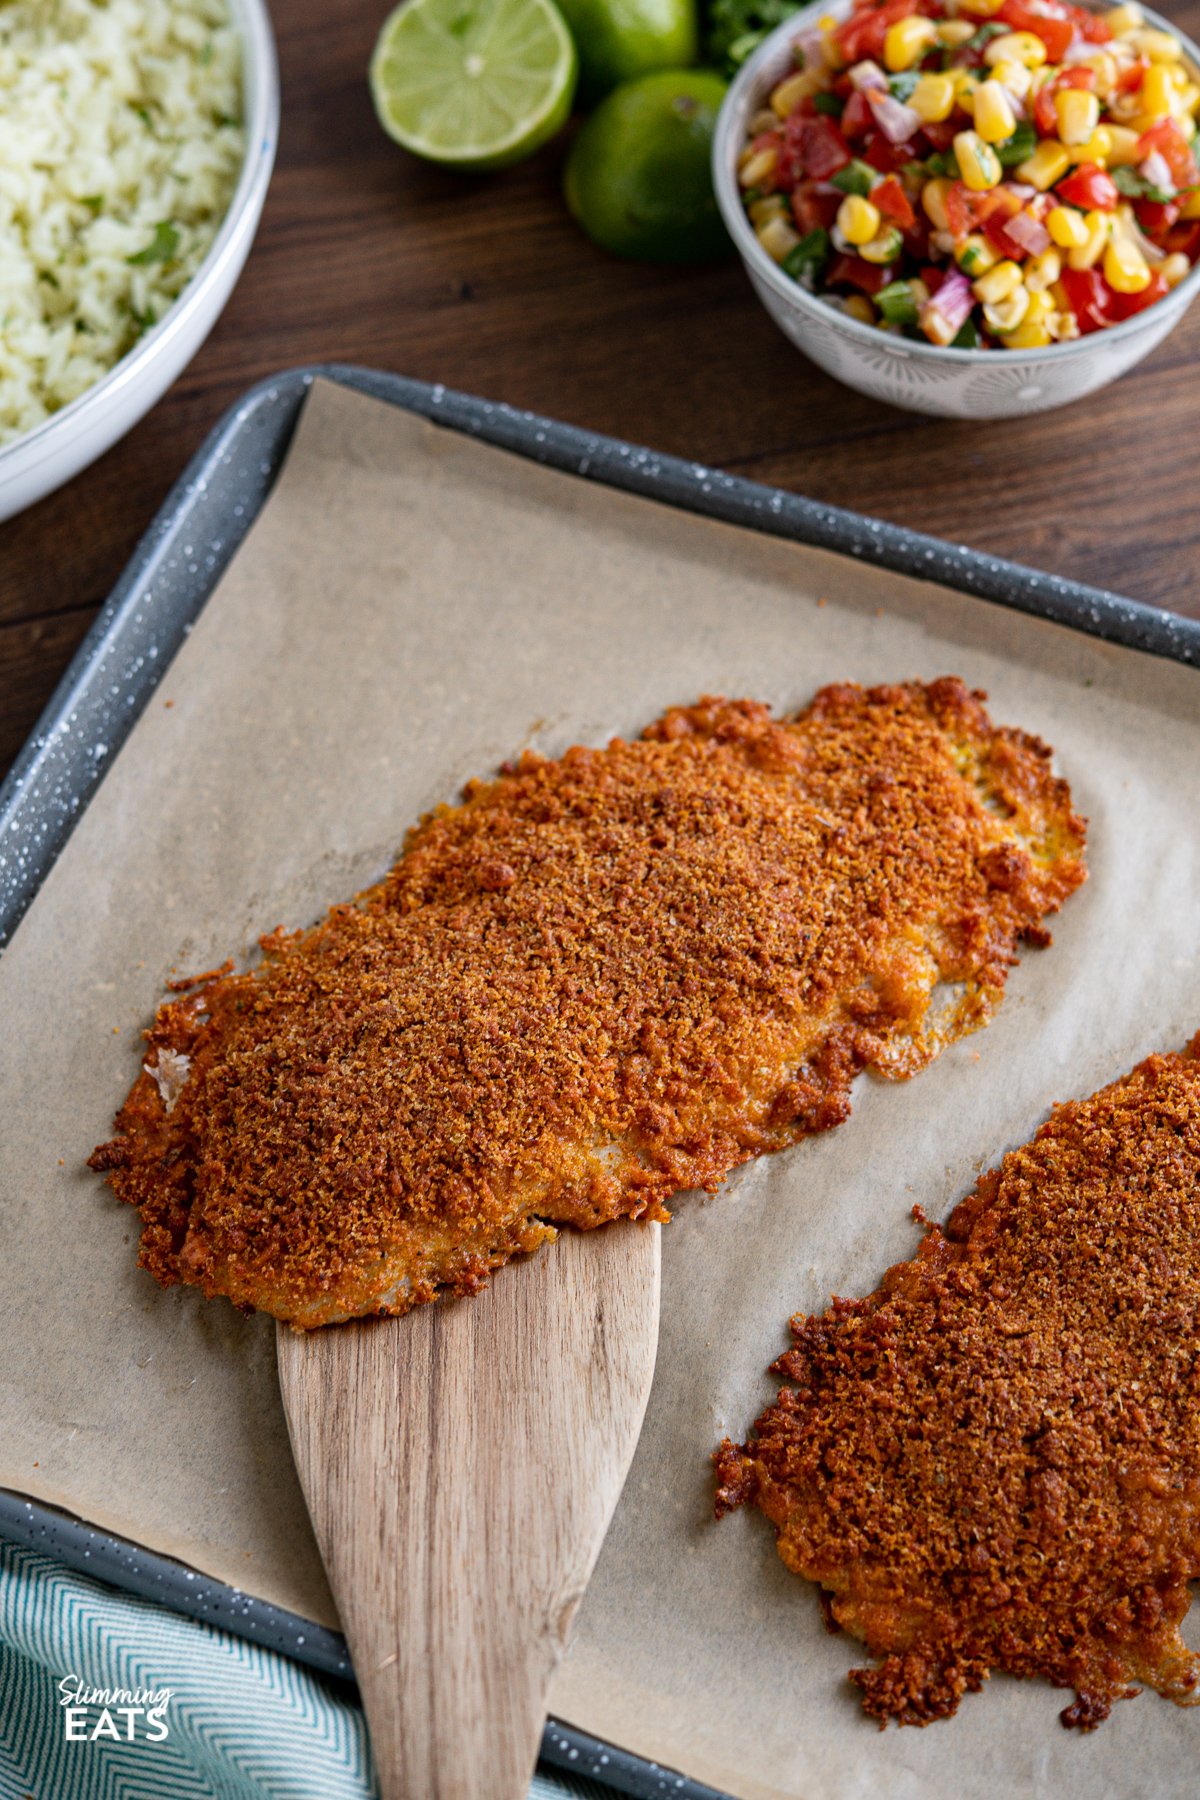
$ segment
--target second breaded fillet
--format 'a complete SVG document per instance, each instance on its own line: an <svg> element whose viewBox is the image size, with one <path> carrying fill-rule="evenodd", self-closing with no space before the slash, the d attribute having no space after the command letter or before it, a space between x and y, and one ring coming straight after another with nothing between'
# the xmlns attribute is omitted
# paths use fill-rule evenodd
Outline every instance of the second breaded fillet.
<svg viewBox="0 0 1200 1800"><path fill-rule="evenodd" d="M863 1300L837 1300L825 1315L792 1320L793 1347L773 1367L788 1382L743 1447L725 1441L718 1451L718 1514L751 1500L774 1522L782 1561L830 1591L826 1617L862 1639L879 1664L852 1671L868 1713L917 1726L949 1715L995 1668L1077 1691L1061 1722L1090 1730L1142 1682L1182 1705L1200 1699L1200 1655L1188 1649L1178 1631L1200 1570L1200 1036L1185 1054L1155 1055L1092 1098L1059 1106L1034 1137L981 1179L975 1191Z"/></svg>
<svg viewBox="0 0 1200 1800"><path fill-rule="evenodd" d="M666 714L641 738L547 760L532 754L419 824L387 878L307 932L264 939L265 961L246 974L217 973L162 1006L150 1031L147 1064L117 1119L117 1137L91 1159L143 1217L141 1261L161 1282L186 1281L308 1328L366 1312L400 1312L446 1288L469 1293L496 1267L567 1225L588 1228L620 1216L666 1218L664 1202L678 1189L715 1186L734 1165L842 1121L856 1072L911 1076L952 1039L985 1022L1000 997L1018 940L1049 941L1040 923L1083 879L1083 826L1038 740L991 725L980 697L948 678L928 685L826 688L798 719L777 723L761 703L712 699ZM940 983L954 986L941 1012L932 1003Z"/></svg>

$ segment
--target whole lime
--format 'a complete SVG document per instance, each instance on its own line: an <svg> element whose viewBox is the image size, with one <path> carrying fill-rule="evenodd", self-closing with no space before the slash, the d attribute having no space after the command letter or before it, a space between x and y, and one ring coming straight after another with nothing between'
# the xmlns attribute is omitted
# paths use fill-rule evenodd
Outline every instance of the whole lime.
<svg viewBox="0 0 1200 1800"><path fill-rule="evenodd" d="M594 242L620 256L662 263L710 262L728 253L731 246L717 207L710 172L711 144L716 117L727 86L717 74L701 70L674 70L648 75L620 86L604 99L579 132L567 160L563 190L569 210Z"/></svg>
<svg viewBox="0 0 1200 1800"><path fill-rule="evenodd" d="M560 0L560 8L574 37L580 56L580 91L585 99L595 99L623 82L652 71L686 66L696 60L698 37L696 0Z"/></svg>

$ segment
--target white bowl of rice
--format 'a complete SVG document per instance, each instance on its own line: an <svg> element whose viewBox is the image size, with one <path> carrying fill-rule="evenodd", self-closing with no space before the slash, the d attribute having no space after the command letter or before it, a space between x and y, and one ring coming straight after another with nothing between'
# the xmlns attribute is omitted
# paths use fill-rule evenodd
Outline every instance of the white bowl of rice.
<svg viewBox="0 0 1200 1800"><path fill-rule="evenodd" d="M264 0L6 0L0 14L0 521L53 491L104 452L145 414L193 357L223 309L247 257L265 197L275 155L279 102L274 45Z"/></svg>

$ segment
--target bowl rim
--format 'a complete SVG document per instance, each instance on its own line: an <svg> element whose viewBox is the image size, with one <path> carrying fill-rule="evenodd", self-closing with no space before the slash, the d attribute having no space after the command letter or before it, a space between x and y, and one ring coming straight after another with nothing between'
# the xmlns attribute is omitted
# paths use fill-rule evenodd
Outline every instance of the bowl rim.
<svg viewBox="0 0 1200 1800"><path fill-rule="evenodd" d="M743 130L759 86L766 91L765 73L808 21L830 14L839 18L850 13L853 0L809 0L759 44L733 79L720 109L713 139L712 172L718 207L743 262L793 308L835 326L864 347L887 351L900 360L912 359L960 367L996 366L996 349L940 346L923 339L897 338L838 309L789 278L761 246L745 212L736 181L736 159ZM1001 366L1030 367L1098 351L1102 346L1136 337L1168 308L1175 324L1200 290L1200 260L1181 283L1147 309L1100 331L1040 347L1003 351ZM1200 78L1200 48L1172 21L1143 4L1146 21L1176 37Z"/></svg>
<svg viewBox="0 0 1200 1800"><path fill-rule="evenodd" d="M231 18L242 40L245 148L237 182L215 236L197 270L161 318L110 370L65 406L0 448L0 483L19 468L26 474L57 452L60 441L71 435L88 408L102 407L125 388L136 384L146 369L184 330L220 282L229 262L237 257L246 230L253 230L262 207L274 165L279 130L280 90L275 42L265 0L228 0Z"/></svg>

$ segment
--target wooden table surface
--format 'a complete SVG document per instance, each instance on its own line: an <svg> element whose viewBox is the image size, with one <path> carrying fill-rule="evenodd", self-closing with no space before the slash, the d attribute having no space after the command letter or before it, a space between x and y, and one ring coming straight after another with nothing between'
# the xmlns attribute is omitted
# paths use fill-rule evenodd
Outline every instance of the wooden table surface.
<svg viewBox="0 0 1200 1800"><path fill-rule="evenodd" d="M583 240L560 203L561 142L520 168L482 180L456 177L413 161L382 136L365 88L365 65L389 0L276 0L284 114L279 158L257 241L240 284L208 343L166 398L108 455L50 499L0 528L0 771L14 757L89 623L179 471L221 414L248 384L287 365L324 359L356 361L477 392L1085 580L1182 613L1200 616L1194 580L1200 536L1200 432L1196 427L1200 305L1147 362L1114 386L1063 411L1016 421L946 423L890 410L845 390L805 361L768 321L737 262L692 272L615 262ZM1181 28L1200 35L1200 0L1171 8Z"/></svg>

